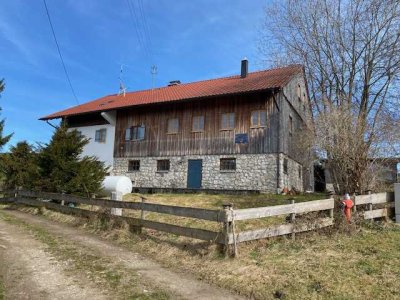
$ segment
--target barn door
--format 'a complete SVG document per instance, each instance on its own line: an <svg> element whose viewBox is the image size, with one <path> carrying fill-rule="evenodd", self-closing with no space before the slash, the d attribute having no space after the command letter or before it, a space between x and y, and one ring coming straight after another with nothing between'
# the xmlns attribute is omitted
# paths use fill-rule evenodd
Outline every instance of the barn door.
<svg viewBox="0 0 400 300"><path fill-rule="evenodd" d="M188 166L187 183L187 187L193 189L197 189L201 188L202 176L202 160L188 160Z"/></svg>

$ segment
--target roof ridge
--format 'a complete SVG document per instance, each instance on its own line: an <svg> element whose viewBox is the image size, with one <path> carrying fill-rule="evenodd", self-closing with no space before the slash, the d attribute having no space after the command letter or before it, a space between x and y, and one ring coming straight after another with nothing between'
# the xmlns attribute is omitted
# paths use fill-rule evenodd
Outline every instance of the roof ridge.
<svg viewBox="0 0 400 300"><path fill-rule="evenodd" d="M240 76L240 74L236 74L238 75L233 75L227 76L208 79L201 80L184 83L182 83L175 86L180 86L192 84L196 83L207 82L224 79L234 78ZM300 67L304 66L300 64L291 64L283 66L282 66L269 69L259 70L247 73L249 74L253 74L272 71L296 66ZM162 87L158 87L150 89L137 90L128 92L126 92L127 95L130 94L141 92L152 91L169 88L174 87L172 86L160 86ZM101 97L95 100L99 100L101 98L113 96L119 96L119 94L113 93L115 94L110 94L106 96Z"/></svg>

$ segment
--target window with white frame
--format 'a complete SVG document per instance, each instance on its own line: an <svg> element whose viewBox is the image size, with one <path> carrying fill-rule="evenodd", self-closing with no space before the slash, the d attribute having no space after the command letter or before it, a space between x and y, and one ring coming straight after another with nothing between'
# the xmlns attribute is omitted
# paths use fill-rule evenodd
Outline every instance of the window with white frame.
<svg viewBox="0 0 400 300"><path fill-rule="evenodd" d="M102 129L96 130L95 135L95 142L104 143L106 142L106 129L104 128Z"/></svg>

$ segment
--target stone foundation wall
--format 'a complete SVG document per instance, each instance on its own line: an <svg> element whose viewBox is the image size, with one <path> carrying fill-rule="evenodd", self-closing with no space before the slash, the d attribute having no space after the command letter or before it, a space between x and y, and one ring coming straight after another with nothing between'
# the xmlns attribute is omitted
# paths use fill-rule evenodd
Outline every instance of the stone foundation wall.
<svg viewBox="0 0 400 300"><path fill-rule="evenodd" d="M280 154L280 171L281 175L280 180L280 192L282 191L284 187L286 187L290 190L294 188L299 191L303 192L304 191L303 184L303 173L302 166L298 163L284 154ZM286 174L284 171L284 159L288 159L288 171ZM301 170L299 174L299 169Z"/></svg>
<svg viewBox="0 0 400 300"><path fill-rule="evenodd" d="M141 157L119 158L114 158L114 175L124 175L129 177L133 182L134 187L178 188L187 188L187 172L189 159L202 159L202 188L207 189L258 190L265 192L277 193L277 154L256 154L252 155L244 154L240 155L223 155L189 156L149 157ZM236 171L226 171L220 170L220 158L236 158ZM157 160L162 159L170 159L170 171L166 172L157 172ZM140 171L128 172L128 160L140 160Z"/></svg>

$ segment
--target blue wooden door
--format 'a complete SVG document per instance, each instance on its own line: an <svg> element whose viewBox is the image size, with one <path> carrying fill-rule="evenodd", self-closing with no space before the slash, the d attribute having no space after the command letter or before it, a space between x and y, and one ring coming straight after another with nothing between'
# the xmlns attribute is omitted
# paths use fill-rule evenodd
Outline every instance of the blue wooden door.
<svg viewBox="0 0 400 300"><path fill-rule="evenodd" d="M188 160L188 166L187 183L187 187L193 189L197 189L201 188L202 178L202 160Z"/></svg>

